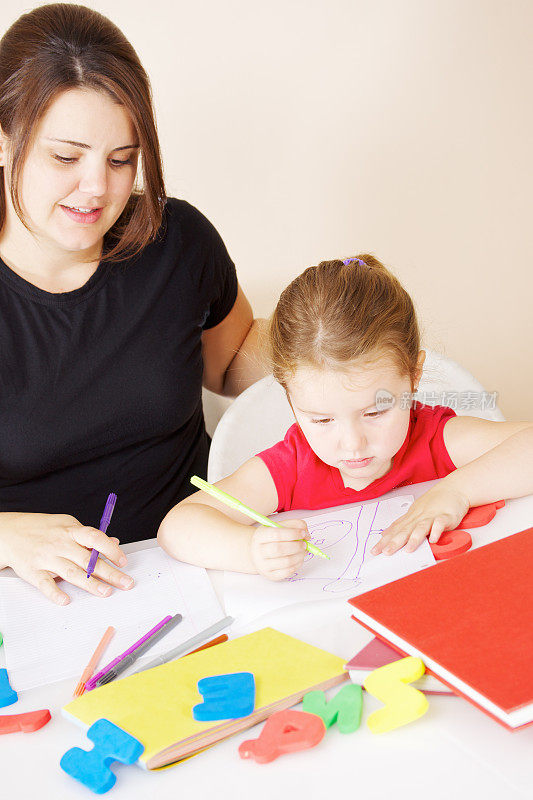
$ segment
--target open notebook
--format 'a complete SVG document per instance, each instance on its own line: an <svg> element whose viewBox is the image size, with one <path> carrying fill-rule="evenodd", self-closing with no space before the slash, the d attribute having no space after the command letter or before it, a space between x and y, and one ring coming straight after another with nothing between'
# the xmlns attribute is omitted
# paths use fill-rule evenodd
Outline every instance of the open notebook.
<svg viewBox="0 0 533 800"><path fill-rule="evenodd" d="M131 669L136 669L161 654L170 650L225 616L205 569L171 559L161 548L155 547L129 554L126 570L135 580L135 586L129 591L115 590L109 598L96 597L72 585L62 585L72 599L68 606L57 606L44 597L37 589L18 579L9 577L0 579L0 629L3 633L7 667L13 688L19 691L70 678L74 687L107 627L114 626L116 631L101 661L102 666L124 651L168 614L182 613L183 621L151 648Z"/></svg>
<svg viewBox="0 0 533 800"><path fill-rule="evenodd" d="M344 659L270 628L264 628L256 632L226 642L132 676L112 682L82 696L63 708L64 715L86 729L103 716L136 738L146 747L138 763L146 769L159 768L191 755L220 740L260 722L278 710L287 708L301 701L304 694L315 689L326 689L342 682L348 677L344 669ZM203 700L197 689L197 682L204 677L243 671L252 672L255 678L256 700L254 713L242 719L198 723L192 716L192 707Z"/></svg>

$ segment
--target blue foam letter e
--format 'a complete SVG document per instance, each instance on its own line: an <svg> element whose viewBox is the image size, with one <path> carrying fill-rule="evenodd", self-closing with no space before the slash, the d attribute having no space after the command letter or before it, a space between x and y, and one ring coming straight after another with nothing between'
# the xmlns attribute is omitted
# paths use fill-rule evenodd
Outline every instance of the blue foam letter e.
<svg viewBox="0 0 533 800"><path fill-rule="evenodd" d="M253 674L248 672L240 672L207 677L198 681L198 691L204 697L204 702L193 707L193 717L198 721L209 721L241 718L249 715L253 712L255 705L255 683Z"/></svg>

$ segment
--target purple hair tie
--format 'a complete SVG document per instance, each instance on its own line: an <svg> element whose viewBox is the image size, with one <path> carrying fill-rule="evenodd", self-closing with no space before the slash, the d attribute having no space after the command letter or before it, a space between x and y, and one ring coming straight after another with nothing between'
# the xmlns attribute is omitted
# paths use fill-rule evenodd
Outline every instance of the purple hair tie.
<svg viewBox="0 0 533 800"><path fill-rule="evenodd" d="M363 260L356 258L352 257L343 260L343 265L348 265L355 262L356 263L361 267L366 266L365 262Z"/></svg>

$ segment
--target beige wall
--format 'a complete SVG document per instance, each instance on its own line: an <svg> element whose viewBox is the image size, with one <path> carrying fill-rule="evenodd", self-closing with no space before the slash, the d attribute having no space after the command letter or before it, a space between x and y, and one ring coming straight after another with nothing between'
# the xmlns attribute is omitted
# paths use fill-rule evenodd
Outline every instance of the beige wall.
<svg viewBox="0 0 533 800"><path fill-rule="evenodd" d="M372 251L393 269L413 295L420 314L426 344L464 364L491 391L498 390L500 407L508 418L533 419L532 324L531 303L533 297L531 211L533 120L533 3L529 0L294 0L153 0L146 4L107 0L92 5L112 18L130 38L150 74L153 83L169 191L194 203L217 224L237 265L241 282L259 315L268 315L285 284L311 263L360 251ZM12 0L0 9L2 30L29 4Z"/></svg>

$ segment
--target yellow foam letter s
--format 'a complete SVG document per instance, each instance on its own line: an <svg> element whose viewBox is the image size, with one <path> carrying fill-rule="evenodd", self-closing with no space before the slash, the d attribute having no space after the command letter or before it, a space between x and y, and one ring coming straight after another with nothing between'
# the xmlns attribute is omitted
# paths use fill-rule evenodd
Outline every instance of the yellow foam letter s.
<svg viewBox="0 0 533 800"><path fill-rule="evenodd" d="M420 678L425 673L425 667L421 659L414 657L407 657L374 670L366 679L363 685L367 692L385 703L384 707L374 712L368 717L367 724L372 733L383 733L404 725L419 718L427 711L429 704L424 694L413 687L406 685Z"/></svg>

